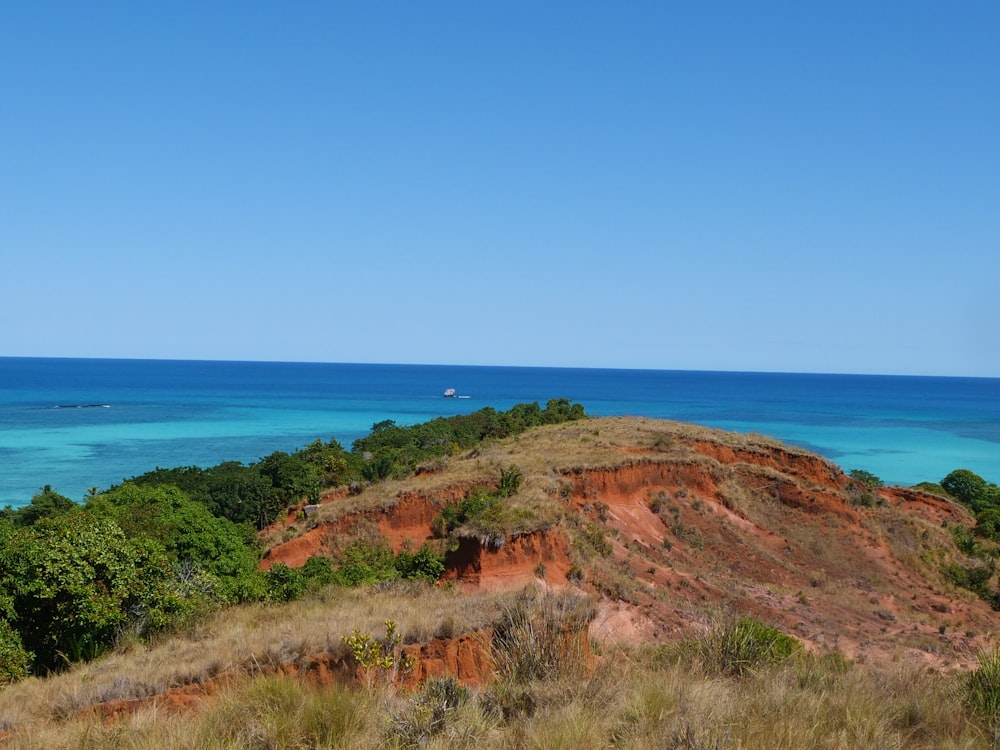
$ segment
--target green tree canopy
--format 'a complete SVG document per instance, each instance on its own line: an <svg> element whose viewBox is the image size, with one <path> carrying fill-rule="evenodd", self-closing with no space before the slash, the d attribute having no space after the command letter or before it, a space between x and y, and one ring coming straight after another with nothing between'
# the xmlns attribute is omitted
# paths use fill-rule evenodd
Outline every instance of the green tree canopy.
<svg viewBox="0 0 1000 750"><path fill-rule="evenodd" d="M947 492L976 511L983 510L990 506L1000 502L1000 494L996 485L990 484L980 476L967 469L958 469L948 474L940 483Z"/></svg>
<svg viewBox="0 0 1000 750"><path fill-rule="evenodd" d="M241 600L247 597L246 578L255 576L260 551L253 528L212 515L206 507L192 500L178 488L170 486L148 486L125 483L89 501L87 506L96 514L112 518L131 539L150 537L162 546L175 570L194 568L212 575L218 584L217 594L228 602Z"/></svg>
<svg viewBox="0 0 1000 750"><path fill-rule="evenodd" d="M74 660L94 657L110 646L121 629L130 626L148 629L164 621L165 614L181 605L168 586L171 574L163 548L147 539L131 541L114 521L79 511L40 521L13 534L0 549L0 589L7 594L12 612L9 621L27 651L34 652L36 673L57 669Z"/></svg>

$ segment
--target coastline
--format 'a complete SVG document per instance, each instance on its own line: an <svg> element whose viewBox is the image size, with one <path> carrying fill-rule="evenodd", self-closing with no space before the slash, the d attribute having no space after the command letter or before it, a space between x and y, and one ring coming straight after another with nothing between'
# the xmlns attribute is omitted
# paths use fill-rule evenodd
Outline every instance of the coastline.
<svg viewBox="0 0 1000 750"><path fill-rule="evenodd" d="M293 451L316 439L336 439L345 444L367 434L373 424L389 418L405 425L488 407L505 410L517 403L567 397L595 416L635 415L695 423L739 432L756 432L818 453L847 469L862 468L898 485L938 480L954 468L968 468L992 481L1000 480L1000 379L917 376L754 373L563 368L295 363L249 363L204 361L0 358L0 457L0 504L24 504L45 483L76 500L91 486L104 487L153 468L192 465L208 466L228 460L251 462L277 450ZM55 405L100 404L104 409L52 409ZM469 399L443 399L442 392L452 386Z"/></svg>

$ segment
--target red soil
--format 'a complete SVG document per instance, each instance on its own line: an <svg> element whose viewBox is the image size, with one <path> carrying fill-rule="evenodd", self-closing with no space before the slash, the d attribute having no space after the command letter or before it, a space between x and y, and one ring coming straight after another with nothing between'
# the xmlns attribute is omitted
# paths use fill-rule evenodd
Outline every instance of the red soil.
<svg viewBox="0 0 1000 750"><path fill-rule="evenodd" d="M412 689L433 677L450 675L469 687L480 687L490 681L493 668L490 647L491 632L466 633L452 638L434 638L429 643L404 646L401 651L415 661L413 671L397 674L397 683L401 688ZM242 671L231 671L205 681L171 689L160 695L127 700L108 701L85 709L81 714L97 716L108 722L121 719L148 707L167 713L183 712L197 709L213 699L222 688L247 675ZM259 666L252 671L254 675L282 675L296 678L320 687L329 687L335 684L360 686L365 684L365 675L352 659L341 659L324 653L314 655L303 661L272 666Z"/></svg>
<svg viewBox="0 0 1000 750"><path fill-rule="evenodd" d="M443 579L459 582L468 587L489 590L507 590L519 588L532 581L538 581L554 587L562 587L568 584L567 574L570 567L569 542L565 534L557 529L548 529L520 535L508 540L499 548L493 548L473 538L460 538L458 550L446 557L447 569Z"/></svg>

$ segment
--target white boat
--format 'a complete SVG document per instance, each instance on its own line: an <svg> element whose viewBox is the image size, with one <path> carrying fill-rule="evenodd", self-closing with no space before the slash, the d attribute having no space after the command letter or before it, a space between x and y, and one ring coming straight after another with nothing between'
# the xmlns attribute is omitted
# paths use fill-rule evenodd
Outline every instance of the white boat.
<svg viewBox="0 0 1000 750"><path fill-rule="evenodd" d="M456 392L454 388L449 388L444 391L444 397L452 398L456 396Z"/></svg>

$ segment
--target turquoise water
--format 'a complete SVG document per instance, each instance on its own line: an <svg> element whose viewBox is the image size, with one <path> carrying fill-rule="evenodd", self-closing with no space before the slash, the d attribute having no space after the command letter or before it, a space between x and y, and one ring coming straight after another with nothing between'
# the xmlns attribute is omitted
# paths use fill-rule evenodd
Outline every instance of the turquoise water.
<svg viewBox="0 0 1000 750"><path fill-rule="evenodd" d="M22 505L45 483L72 498L81 499L89 487L104 487L160 466L211 465L226 460L253 461L276 450L295 450L317 438L335 438L347 446L384 418L406 425L490 406L504 410L519 402L565 397L580 403L594 416L628 414L681 420L743 432L759 433L816 451L848 469L861 468L899 485L938 480L955 468L966 467L992 481L1000 481L1000 379L697 372L543 368L0 358L0 504ZM443 398L446 387L468 398Z"/></svg>

